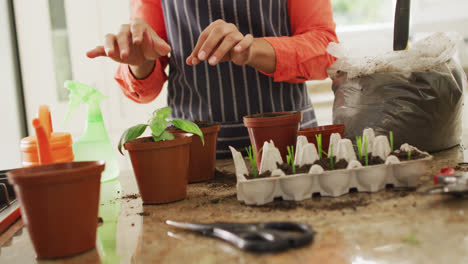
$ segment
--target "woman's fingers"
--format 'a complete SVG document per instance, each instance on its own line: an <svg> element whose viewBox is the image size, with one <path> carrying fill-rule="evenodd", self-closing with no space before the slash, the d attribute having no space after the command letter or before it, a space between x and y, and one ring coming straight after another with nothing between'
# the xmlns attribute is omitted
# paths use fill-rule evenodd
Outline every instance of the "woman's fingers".
<svg viewBox="0 0 468 264"><path fill-rule="evenodd" d="M168 54L171 50L171 48L169 44L160 37L153 31L150 32L152 33L147 34L149 38L150 36L151 38L153 47L154 47L156 52L161 56L164 56Z"/></svg>
<svg viewBox="0 0 468 264"><path fill-rule="evenodd" d="M202 32L192 53L186 58L186 64L194 66L207 59L210 65L215 65L220 62L229 60L233 61L235 56L236 63L246 64L245 63L248 59L250 53L249 51L254 39L252 35L248 34L245 36L240 32L234 24L228 23L221 20L217 20L211 24Z"/></svg>
<svg viewBox="0 0 468 264"><path fill-rule="evenodd" d="M129 56L130 50L130 39L131 35L130 30L130 25L126 24L125 24L121 26L121 29L117 36L116 35L116 39L118 46L121 60L125 60Z"/></svg>
<svg viewBox="0 0 468 264"><path fill-rule="evenodd" d="M234 48L234 51L238 53L241 53L247 49L252 45L254 39L252 35L251 34L247 34Z"/></svg>
<svg viewBox="0 0 468 264"><path fill-rule="evenodd" d="M207 27L203 30L199 37L197 42L190 56L192 56L201 60L206 60L210 54L205 51L203 53L199 54L203 45L211 34L213 30L217 31L224 27L224 26L228 24L224 21L219 19L213 22Z"/></svg>
<svg viewBox="0 0 468 264"><path fill-rule="evenodd" d="M105 51L104 46L97 46L97 47L91 50L90 50L86 53L87 57L92 58L100 57L103 56L107 56L106 52Z"/></svg>
<svg viewBox="0 0 468 264"><path fill-rule="evenodd" d="M130 32L131 30L133 44L138 45L142 43L143 41L144 35L146 31L147 27L147 23L140 19L137 18L133 20L130 26Z"/></svg>
<svg viewBox="0 0 468 264"><path fill-rule="evenodd" d="M219 61L220 63L221 59L225 57L225 55L229 53L244 37L239 31L226 35L219 45L214 51L210 57L208 61L210 65L216 65Z"/></svg>
<svg viewBox="0 0 468 264"><path fill-rule="evenodd" d="M105 37L104 44L104 48L107 56L112 57L115 53L115 44L116 36L112 34L107 34Z"/></svg>
<svg viewBox="0 0 468 264"><path fill-rule="evenodd" d="M228 42L231 42L238 37L238 34L233 34L231 33L239 32L235 25L226 23L219 26L213 28L207 38L201 46L197 56L199 60L205 60L212 57L211 53L212 54L216 48L216 47L220 45L222 40L229 37ZM218 60L221 58L214 58L213 61L216 59Z"/></svg>

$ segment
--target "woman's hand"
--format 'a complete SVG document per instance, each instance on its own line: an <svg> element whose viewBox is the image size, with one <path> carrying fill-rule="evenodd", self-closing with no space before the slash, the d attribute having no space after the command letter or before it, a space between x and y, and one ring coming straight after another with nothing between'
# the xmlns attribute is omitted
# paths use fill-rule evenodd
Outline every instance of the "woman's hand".
<svg viewBox="0 0 468 264"><path fill-rule="evenodd" d="M248 34L244 36L237 28L234 24L226 22L222 20L217 20L209 25L201 34L195 47L191 54L186 60L186 64L194 66L200 63L200 61L208 60L210 65L215 65L220 62L227 61L231 61L238 65L243 65L248 64L251 58L251 49L254 39L252 35Z"/></svg>
<svg viewBox="0 0 468 264"><path fill-rule="evenodd" d="M144 20L136 18L129 24L122 24L120 30L116 35L112 34L106 34L103 46L99 46L87 52L87 56L90 58L103 57L108 57L119 63L129 64L134 75L138 78L143 78L150 74L154 66L155 60L162 56L167 55L171 50L169 44L159 37L149 25Z"/></svg>

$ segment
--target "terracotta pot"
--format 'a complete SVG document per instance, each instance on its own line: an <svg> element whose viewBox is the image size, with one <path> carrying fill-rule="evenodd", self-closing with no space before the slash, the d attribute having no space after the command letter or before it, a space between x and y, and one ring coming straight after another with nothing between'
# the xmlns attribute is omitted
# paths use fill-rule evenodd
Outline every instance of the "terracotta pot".
<svg viewBox="0 0 468 264"><path fill-rule="evenodd" d="M273 140L276 147L280 150L283 160L286 161L287 151L287 146L295 146L297 138L297 134L302 118L302 113L298 111L291 111L287 112L265 113L257 114L243 117L244 124L248 129L250 140L256 151L256 156L257 166L260 167L262 153L258 151L262 148L265 141Z"/></svg>
<svg viewBox="0 0 468 264"><path fill-rule="evenodd" d="M103 160L89 162L74 162L46 165L9 171L8 176L9 180L14 186L16 194L19 198L25 223L38 258L57 258L69 256L95 248L101 174L105 167Z"/></svg>
<svg viewBox="0 0 468 264"><path fill-rule="evenodd" d="M139 138L129 142L124 145L129 152L133 168L141 196L144 204L158 204L171 202L181 200L186 197L186 192L188 179L189 169L190 145L192 141L192 134L186 133L175 134L175 139L173 140L154 142L151 137Z"/></svg>
<svg viewBox="0 0 468 264"><path fill-rule="evenodd" d="M337 124L335 125L331 125L312 127L299 130L298 135L305 136L306 136L309 143L313 143L317 148L317 141L315 136L321 134L322 136L322 148L324 151L328 151L329 146L330 142L330 138L331 134L335 133L339 133L343 139L344 135L345 127L345 125L341 124Z"/></svg>
<svg viewBox="0 0 468 264"><path fill-rule="evenodd" d="M203 145L201 140L199 136L194 135L190 147L190 152L189 173L188 182L193 183L205 181L213 178L214 177L216 162L216 154L217 136L220 129L220 124L207 127L200 128L204 136L205 145ZM174 130L176 131L171 131L171 133L186 133L180 130Z"/></svg>

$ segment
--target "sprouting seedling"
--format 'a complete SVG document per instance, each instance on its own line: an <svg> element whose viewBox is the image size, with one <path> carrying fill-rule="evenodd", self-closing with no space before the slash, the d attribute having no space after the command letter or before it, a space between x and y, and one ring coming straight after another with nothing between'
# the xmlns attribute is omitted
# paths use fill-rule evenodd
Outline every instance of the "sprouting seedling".
<svg viewBox="0 0 468 264"><path fill-rule="evenodd" d="M368 147L367 136L364 136L364 149L365 161L365 165L368 166Z"/></svg>
<svg viewBox="0 0 468 264"><path fill-rule="evenodd" d="M359 161L363 160L362 159L362 138L361 136L357 136L356 139L357 148L358 152Z"/></svg>
<svg viewBox="0 0 468 264"><path fill-rule="evenodd" d="M322 135L320 134L316 135L315 135L317 143L318 152L320 160L322 157L322 151L323 153L322 146Z"/></svg>
<svg viewBox="0 0 468 264"><path fill-rule="evenodd" d="M393 133L391 130L389 133L389 137L391 149L391 152L394 152L394 144Z"/></svg>
<svg viewBox="0 0 468 264"><path fill-rule="evenodd" d="M297 173L296 172L295 164L294 159L295 161L294 152L294 146L287 146L288 155L287 156L287 162L292 168L293 174Z"/></svg>
<svg viewBox="0 0 468 264"><path fill-rule="evenodd" d="M333 170L334 170L334 163L333 150L333 146L331 143L330 148L330 153L329 157L330 161L330 169Z"/></svg>
<svg viewBox="0 0 468 264"><path fill-rule="evenodd" d="M255 179L256 178L258 177L258 172L256 163L255 152L254 148L250 145L250 146L245 148L247 153L247 158L250 162L251 167L252 169L252 173Z"/></svg>
<svg viewBox="0 0 468 264"><path fill-rule="evenodd" d="M411 160L411 155L412 155L411 151L408 151L408 160Z"/></svg>

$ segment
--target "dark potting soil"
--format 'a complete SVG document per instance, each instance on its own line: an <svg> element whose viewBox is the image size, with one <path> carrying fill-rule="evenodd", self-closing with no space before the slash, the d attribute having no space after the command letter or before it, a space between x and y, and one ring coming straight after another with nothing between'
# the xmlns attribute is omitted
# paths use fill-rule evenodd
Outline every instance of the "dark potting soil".
<svg viewBox="0 0 468 264"><path fill-rule="evenodd" d="M121 199L136 199L140 197L140 194L129 194L121 197L123 198Z"/></svg>
<svg viewBox="0 0 468 264"><path fill-rule="evenodd" d="M400 161L407 161L408 159L408 152L399 150L397 150L391 153L391 155L393 155L397 157ZM427 157L427 155L421 153L416 151L412 152L411 153L411 160L415 160L422 159Z"/></svg>
<svg viewBox="0 0 468 264"><path fill-rule="evenodd" d="M325 157L313 163L319 165L325 170L331 170L331 166L330 159ZM348 163L347 161L342 159L337 162L336 161L336 157L333 157L334 169L334 170L341 169L346 169L348 165Z"/></svg>
<svg viewBox="0 0 468 264"><path fill-rule="evenodd" d="M371 153L368 157L368 166L384 164L386 162L383 160L378 156L372 156L372 154ZM360 161L360 162L364 167L365 165L365 159L364 155Z"/></svg>
<svg viewBox="0 0 468 264"><path fill-rule="evenodd" d="M266 178L272 176L271 173L271 171L267 171L263 173L258 175L258 177L256 177L252 174L254 173L249 173L249 175L245 175L244 173L244 175L248 181L249 180L255 179Z"/></svg>
<svg viewBox="0 0 468 264"><path fill-rule="evenodd" d="M204 128L219 125L219 123L211 122L207 121L195 120L196 121L192 121L200 128ZM181 130L173 125L170 126L166 128L168 129L166 130L171 131L176 131Z"/></svg>
<svg viewBox="0 0 468 264"><path fill-rule="evenodd" d="M293 167L286 163L281 164L277 163L277 167L283 171L286 175L293 175ZM310 164L305 164L307 165L299 166L295 166L296 173L294 174L308 173L310 169L313 166Z"/></svg>
<svg viewBox="0 0 468 264"><path fill-rule="evenodd" d="M148 212L141 212L139 213L138 214L138 215L143 216L150 216L150 213Z"/></svg>

